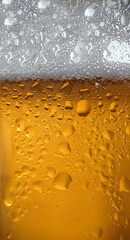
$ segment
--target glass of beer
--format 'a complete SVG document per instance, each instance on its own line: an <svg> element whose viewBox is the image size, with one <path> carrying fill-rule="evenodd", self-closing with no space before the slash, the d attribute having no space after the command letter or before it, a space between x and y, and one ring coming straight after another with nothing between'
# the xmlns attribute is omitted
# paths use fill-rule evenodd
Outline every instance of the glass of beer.
<svg viewBox="0 0 130 240"><path fill-rule="evenodd" d="M12 45L2 53L0 83L0 240L111 240L130 240L130 125L129 98L130 90L129 79L130 75L129 66L129 54L128 37L129 21L128 17L129 1L55 1L44 0L36 1L19 1L3 0L1 4L2 13L4 17L3 23L6 28L3 37L9 36ZM109 23L114 22L108 29L103 30L106 18ZM26 26L20 30L19 21ZM108 48L100 43L103 38ZM92 52L96 44L97 53ZM77 31L79 35L76 35L75 28L79 27ZM9 12L9 8L13 8L13 13ZM61 43L53 45L55 40ZM44 27L43 32L36 32ZM36 28L35 34L30 30ZM21 38L16 38L19 32ZM120 39L115 39L116 33ZM22 38L23 45L19 45ZM43 20L45 18L46 22L38 22ZM115 24L112 17L115 16ZM5 65L3 69L2 60ZM33 49L36 44L37 48Z"/></svg>

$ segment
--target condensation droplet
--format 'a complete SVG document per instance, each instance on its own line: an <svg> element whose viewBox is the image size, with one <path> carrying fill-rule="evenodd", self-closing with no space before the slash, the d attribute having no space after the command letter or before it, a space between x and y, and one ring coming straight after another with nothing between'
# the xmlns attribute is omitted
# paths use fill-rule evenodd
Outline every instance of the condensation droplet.
<svg viewBox="0 0 130 240"><path fill-rule="evenodd" d="M129 136L130 134L130 128L129 124L126 128L126 132Z"/></svg>
<svg viewBox="0 0 130 240"><path fill-rule="evenodd" d="M101 101L99 101L98 104L99 107L102 107L103 106L103 102Z"/></svg>
<svg viewBox="0 0 130 240"><path fill-rule="evenodd" d="M118 106L116 102L112 102L110 106L110 111L112 112L116 112L116 107Z"/></svg>
<svg viewBox="0 0 130 240"><path fill-rule="evenodd" d="M52 106L51 109L50 116L53 117L54 117L55 114L57 110L57 106Z"/></svg>
<svg viewBox="0 0 130 240"><path fill-rule="evenodd" d="M120 184L119 187L120 191L129 192L130 192L130 179L129 181L126 177L122 177L119 184Z"/></svg>
<svg viewBox="0 0 130 240"><path fill-rule="evenodd" d="M107 131L104 131L103 135L105 139L107 139L109 141L113 139L114 135L115 134L111 131L109 130L105 130Z"/></svg>
<svg viewBox="0 0 130 240"><path fill-rule="evenodd" d="M54 179L53 184L54 182L54 187L60 190L67 190L69 186L72 181L72 179L70 175L66 172L60 172Z"/></svg>
<svg viewBox="0 0 130 240"><path fill-rule="evenodd" d="M66 101L65 104L65 108L69 110L73 109L73 105L71 101Z"/></svg>
<svg viewBox="0 0 130 240"><path fill-rule="evenodd" d="M61 132L62 131L58 130L55 132L56 136L56 137L60 137L61 136Z"/></svg>
<svg viewBox="0 0 130 240"><path fill-rule="evenodd" d="M34 181L32 185L33 185L33 187L41 193L42 193L43 187L43 183L40 181Z"/></svg>
<svg viewBox="0 0 130 240"><path fill-rule="evenodd" d="M54 168L52 167L48 167L46 168L47 174L48 176L52 178L55 176L56 172Z"/></svg>
<svg viewBox="0 0 130 240"><path fill-rule="evenodd" d="M4 200L3 198L5 206L7 207L11 207L13 203L13 198L12 193L10 188L10 184L8 183L5 189L4 194Z"/></svg>
<svg viewBox="0 0 130 240"><path fill-rule="evenodd" d="M114 217L115 221L118 221L119 216L117 212L115 214L114 212Z"/></svg>
<svg viewBox="0 0 130 240"><path fill-rule="evenodd" d="M27 94L25 98L26 99L30 98L28 97L33 97L34 94L31 92L27 92Z"/></svg>
<svg viewBox="0 0 130 240"><path fill-rule="evenodd" d="M17 119L16 122L16 128L17 132L19 132L23 130L24 128L24 121L21 117L20 119Z"/></svg>
<svg viewBox="0 0 130 240"><path fill-rule="evenodd" d="M63 153L64 154L70 154L71 150L70 146L68 142L63 142L59 144L59 151Z"/></svg>
<svg viewBox="0 0 130 240"><path fill-rule="evenodd" d="M25 128L25 133L28 138L30 138L34 135L34 131L33 127L29 126Z"/></svg>
<svg viewBox="0 0 130 240"><path fill-rule="evenodd" d="M107 93L106 96L107 99L111 99L112 97L112 93Z"/></svg>
<svg viewBox="0 0 130 240"><path fill-rule="evenodd" d="M129 15L125 13L123 14L122 14L121 18L121 22L122 26L126 26L125 27L129 25Z"/></svg>
<svg viewBox="0 0 130 240"><path fill-rule="evenodd" d="M82 100L78 102L77 107L77 112L79 116L86 116L90 113L91 107L89 101L85 100Z"/></svg>
<svg viewBox="0 0 130 240"><path fill-rule="evenodd" d="M65 137L68 137L74 134L75 130L74 126L71 124L69 124L65 126L63 133Z"/></svg>
<svg viewBox="0 0 130 240"><path fill-rule="evenodd" d="M57 117L58 120L62 120L64 116L63 112L60 112Z"/></svg>

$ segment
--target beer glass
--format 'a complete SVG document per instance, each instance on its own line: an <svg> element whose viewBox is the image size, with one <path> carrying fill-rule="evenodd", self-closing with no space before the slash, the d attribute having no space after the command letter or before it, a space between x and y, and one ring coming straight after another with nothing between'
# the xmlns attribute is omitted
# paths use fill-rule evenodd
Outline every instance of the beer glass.
<svg viewBox="0 0 130 240"><path fill-rule="evenodd" d="M129 79L130 75L129 66L129 47L128 43L129 25L129 1L55 1L44 0L34 1L26 1L2 0L1 5L1 21L6 29L0 41L3 48L0 65L1 71L0 80L0 240L104 240L130 240L130 127L129 96L130 92ZM112 24L107 29L107 21ZM4 49L7 42L8 48Z"/></svg>

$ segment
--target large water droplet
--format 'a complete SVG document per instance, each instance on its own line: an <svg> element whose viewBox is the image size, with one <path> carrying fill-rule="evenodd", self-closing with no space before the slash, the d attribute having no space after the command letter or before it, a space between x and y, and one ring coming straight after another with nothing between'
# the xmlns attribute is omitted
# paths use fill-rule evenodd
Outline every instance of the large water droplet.
<svg viewBox="0 0 130 240"><path fill-rule="evenodd" d="M68 137L74 134L75 130L74 126L72 124L68 124L68 126L67 124L63 132L63 133L65 137Z"/></svg>
<svg viewBox="0 0 130 240"><path fill-rule="evenodd" d="M72 181L72 179L70 175L66 172L60 172L54 179L53 184L54 182L54 187L60 190L67 190L69 186Z"/></svg>
<svg viewBox="0 0 130 240"><path fill-rule="evenodd" d="M59 151L65 154L70 154L71 150L70 146L68 142L63 142L59 144Z"/></svg>
<svg viewBox="0 0 130 240"><path fill-rule="evenodd" d="M78 102L77 107L77 112L79 116L85 116L89 114L91 109L91 107L89 101L85 100L82 100Z"/></svg>

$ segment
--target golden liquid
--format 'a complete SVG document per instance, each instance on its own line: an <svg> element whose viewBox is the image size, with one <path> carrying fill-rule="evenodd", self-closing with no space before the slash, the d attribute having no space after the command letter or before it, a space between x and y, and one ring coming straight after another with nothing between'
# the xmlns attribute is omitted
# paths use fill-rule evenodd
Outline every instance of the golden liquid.
<svg viewBox="0 0 130 240"><path fill-rule="evenodd" d="M130 91L128 81L124 82L99 81L99 86L93 81L55 81L51 80L47 81L29 81L15 82L4 81L0 82L0 198L0 240L10 239L13 240L94 240L98 239L105 240L130 240L130 159L129 155L130 149L130 130L129 95Z"/></svg>

